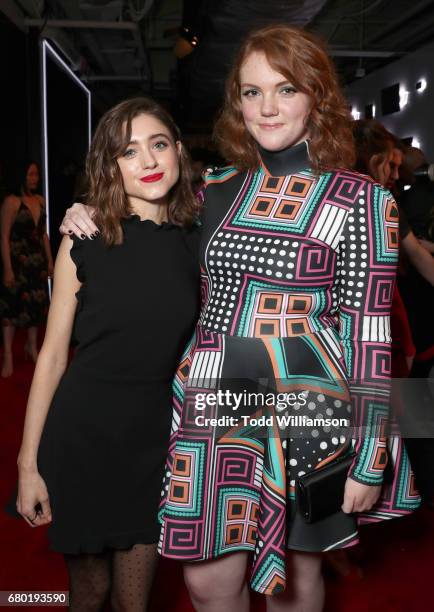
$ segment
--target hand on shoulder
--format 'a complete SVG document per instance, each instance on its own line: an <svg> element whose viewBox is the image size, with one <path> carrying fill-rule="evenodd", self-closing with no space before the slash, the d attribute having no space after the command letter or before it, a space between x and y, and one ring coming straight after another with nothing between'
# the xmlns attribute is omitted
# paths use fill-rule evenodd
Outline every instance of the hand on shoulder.
<svg viewBox="0 0 434 612"><path fill-rule="evenodd" d="M61 233L71 235L73 234L82 239L86 237L93 239L99 232L99 230L92 219L95 210L91 207L80 203L74 203L73 206L67 209L61 225L59 229Z"/></svg>

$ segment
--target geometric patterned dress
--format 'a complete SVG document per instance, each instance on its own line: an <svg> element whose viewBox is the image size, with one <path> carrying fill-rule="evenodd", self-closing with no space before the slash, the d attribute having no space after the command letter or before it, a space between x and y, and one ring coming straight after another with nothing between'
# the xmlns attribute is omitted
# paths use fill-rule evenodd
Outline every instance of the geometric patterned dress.
<svg viewBox="0 0 434 612"><path fill-rule="evenodd" d="M391 360L390 310L398 256L398 212L391 194L367 177L348 170L331 170L315 175L309 167L308 146L306 141L280 153L261 152L262 164L256 171L240 172L229 166L208 176L205 194L200 255L202 272L202 308L195 334L186 350L175 378L173 422L159 517L162 525L159 550L163 556L185 561L212 559L236 551L253 552L250 583L253 590L270 595L285 589L285 550L324 551L354 545L358 540L358 524L401 516L415 510L421 504L405 450L396 429L388 424ZM296 510L295 481L299 475L322 467L354 448L357 453L349 474L359 482L369 485L383 484L381 500L368 512L354 516L341 512L308 525Z"/></svg>

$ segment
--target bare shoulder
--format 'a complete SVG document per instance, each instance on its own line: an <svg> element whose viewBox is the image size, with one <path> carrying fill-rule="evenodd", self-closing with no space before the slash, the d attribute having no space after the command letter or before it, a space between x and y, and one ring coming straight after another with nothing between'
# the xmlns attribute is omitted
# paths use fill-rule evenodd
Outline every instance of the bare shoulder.
<svg viewBox="0 0 434 612"><path fill-rule="evenodd" d="M13 195L9 195L4 199L0 209L0 216L3 228L9 227L13 222L18 212L20 205L20 200L17 196Z"/></svg>
<svg viewBox="0 0 434 612"><path fill-rule="evenodd" d="M7 209L12 211L18 208L20 204L20 199L15 195L13 194L9 194L3 201L2 208Z"/></svg>

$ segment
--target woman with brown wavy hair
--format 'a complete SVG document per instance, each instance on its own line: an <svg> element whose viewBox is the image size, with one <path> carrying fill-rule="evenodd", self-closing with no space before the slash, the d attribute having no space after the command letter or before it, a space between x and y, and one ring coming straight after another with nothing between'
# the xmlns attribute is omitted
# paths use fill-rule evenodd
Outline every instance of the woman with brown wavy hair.
<svg viewBox="0 0 434 612"><path fill-rule="evenodd" d="M29 397L22 444L19 455L19 486L17 510L33 528L48 523L51 548L65 555L70 581L70 609L75 610L102 610L109 593L113 610L142 611L146 608L157 557L156 545L159 533L157 512L171 422L171 384L175 368L197 317L199 277L195 250L197 205L190 186L189 163L174 122L161 106L146 97L123 101L104 115L96 130L87 159L88 201L94 208L100 234L90 239L64 237L56 262L53 294L44 344L39 355ZM74 321L78 346L71 364L67 369L68 350ZM178 301L174 314L174 293Z"/></svg>
<svg viewBox="0 0 434 612"><path fill-rule="evenodd" d="M352 546L358 539L357 524L406 514L418 505L405 454L396 455L384 436L390 373L390 303L397 259L396 222L391 194L369 179L350 170L354 157L350 118L332 63L318 38L291 26L273 25L251 33L242 44L227 82L225 106L214 130L222 152L232 164L207 176L200 255L203 274L201 314L194 338L185 351L175 382L173 427L161 505L162 530L159 548L162 555L185 562L184 575L195 609L204 612L220 610L241 612L249 610L249 595L245 578L250 553L254 553L249 582L255 591L267 594L267 611L321 611L325 594L321 571L321 552ZM309 473L322 482L322 493L313 495L302 511L295 483ZM73 230L84 210L75 206L63 226ZM383 488L383 474L387 461L395 481ZM398 476L410 485L404 489L394 485ZM352 413L359 428L348 429ZM343 473L343 482L336 481L335 473Z"/></svg>

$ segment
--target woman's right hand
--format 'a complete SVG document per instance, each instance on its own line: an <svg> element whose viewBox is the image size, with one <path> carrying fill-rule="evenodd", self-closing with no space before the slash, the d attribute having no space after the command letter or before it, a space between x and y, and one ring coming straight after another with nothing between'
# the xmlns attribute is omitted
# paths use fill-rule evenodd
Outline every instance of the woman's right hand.
<svg viewBox="0 0 434 612"><path fill-rule="evenodd" d="M12 288L15 284L15 277L13 272L11 269L10 271L4 270L3 277L3 283L5 287Z"/></svg>
<svg viewBox="0 0 434 612"><path fill-rule="evenodd" d="M347 513L362 512L369 511L378 500L381 493L382 485L366 485L354 480L349 476L346 481L344 493L344 500L342 506L343 512Z"/></svg>
<svg viewBox="0 0 434 612"><path fill-rule="evenodd" d="M73 234L82 239L86 237L93 239L99 232L97 227L92 220L94 209L91 207L78 203L74 203L72 207L67 209L65 216L59 229L61 233L70 235Z"/></svg>
<svg viewBox="0 0 434 612"><path fill-rule="evenodd" d="M17 502L16 506L19 513L31 527L36 527L51 523L52 516L48 492L44 481L37 471L26 471L19 474L19 481ZM34 509L39 503L41 508L38 510Z"/></svg>

